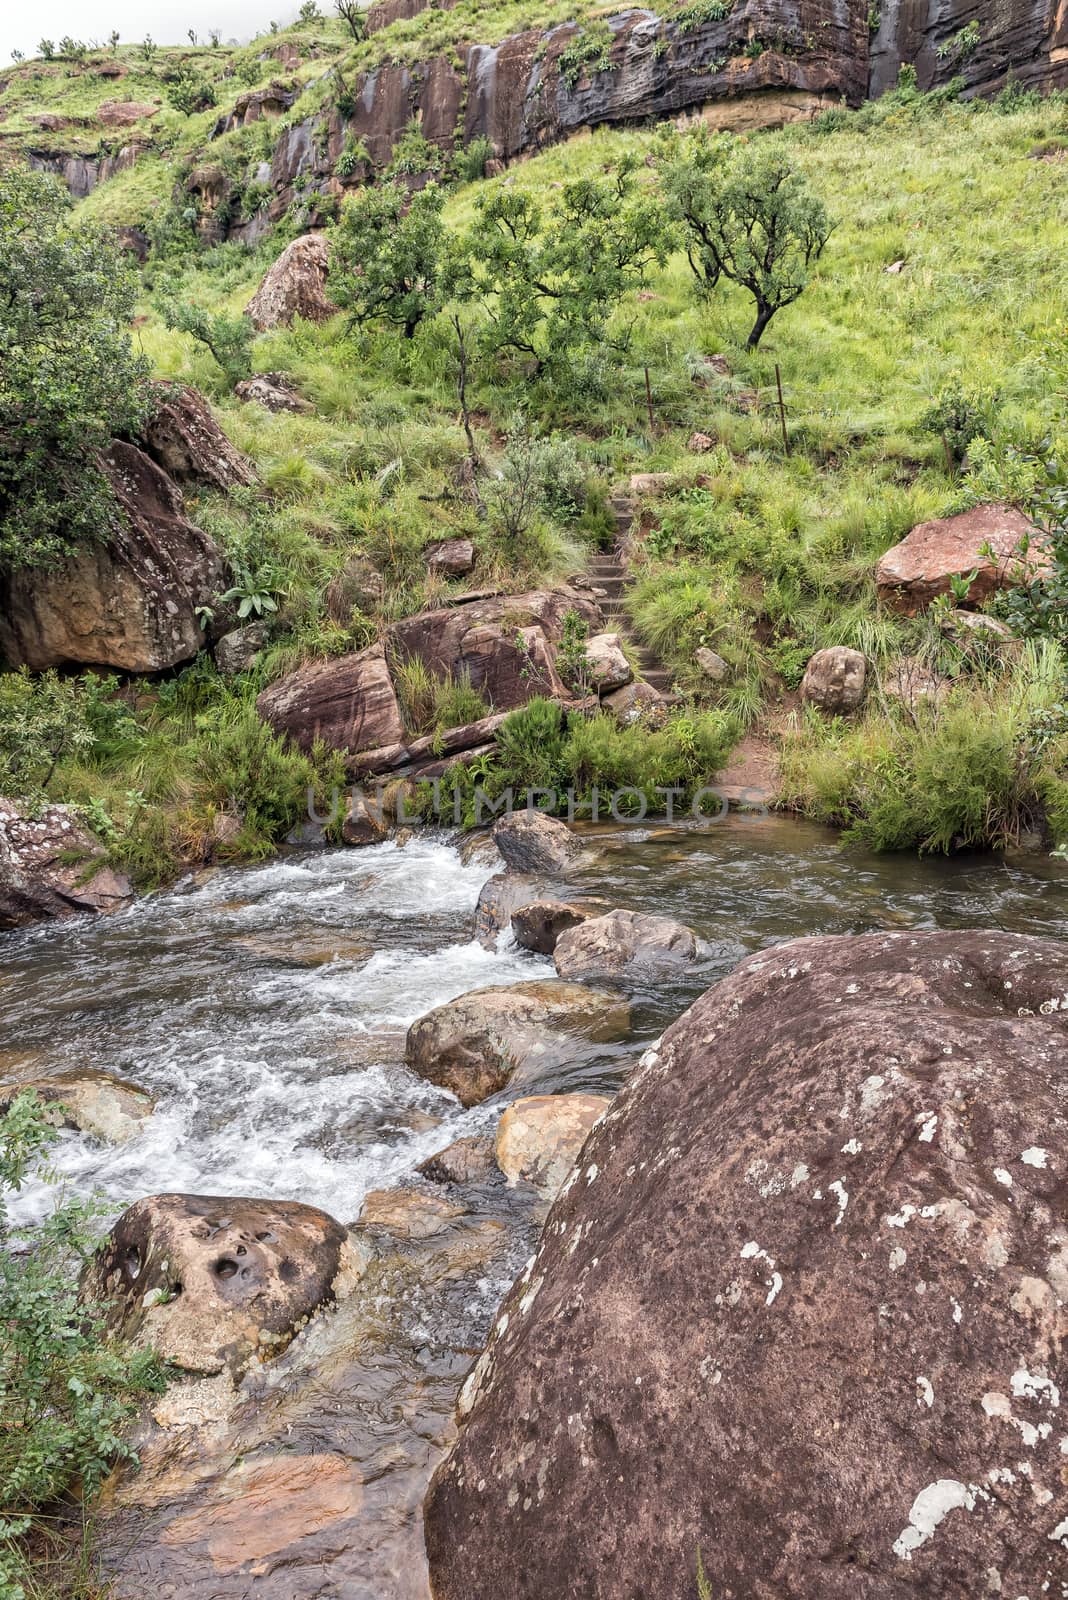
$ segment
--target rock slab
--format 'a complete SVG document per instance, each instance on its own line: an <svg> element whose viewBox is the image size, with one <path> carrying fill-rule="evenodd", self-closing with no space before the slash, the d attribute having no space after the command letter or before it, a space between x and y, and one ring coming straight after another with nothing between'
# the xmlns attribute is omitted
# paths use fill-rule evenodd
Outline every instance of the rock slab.
<svg viewBox="0 0 1068 1600"><path fill-rule="evenodd" d="M61 918L80 913L103 913L120 909L131 902L134 892L128 879L107 865L102 848L66 806L48 805L36 814L16 801L0 798L0 930L19 927L41 920Z"/></svg>

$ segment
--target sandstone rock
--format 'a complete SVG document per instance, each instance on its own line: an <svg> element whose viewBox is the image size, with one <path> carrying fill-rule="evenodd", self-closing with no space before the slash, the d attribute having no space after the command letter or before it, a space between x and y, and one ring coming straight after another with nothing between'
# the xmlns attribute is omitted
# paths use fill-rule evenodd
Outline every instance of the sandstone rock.
<svg viewBox="0 0 1068 1600"><path fill-rule="evenodd" d="M603 697L602 706L612 711L620 722L628 723L665 716L668 702L664 695L643 680L635 680Z"/></svg>
<svg viewBox="0 0 1068 1600"><path fill-rule="evenodd" d="M452 672L454 677L468 677L471 683L496 710L505 711L522 705L535 695L564 699L568 697L566 688L556 670L554 658L541 627L509 628L497 623L485 623L467 630L460 643L460 652Z"/></svg>
<svg viewBox="0 0 1068 1600"><path fill-rule="evenodd" d="M432 574L448 578L462 576L470 572L475 563L474 547L471 540L459 538L436 542L425 551L428 569Z"/></svg>
<svg viewBox="0 0 1068 1600"><path fill-rule="evenodd" d="M94 114L97 121L108 127L125 127L158 115L160 108L157 104L140 102L104 101L97 106Z"/></svg>
<svg viewBox="0 0 1068 1600"><path fill-rule="evenodd" d="M362 652L302 667L266 688L256 701L259 713L278 733L286 735L308 753L319 739L329 748L354 753L403 741L403 722L381 644L372 646Z"/></svg>
<svg viewBox="0 0 1068 1600"><path fill-rule="evenodd" d="M1012 641L1015 637L1010 627L1000 620L985 613L954 609L943 616L940 620L940 625L943 632L961 636L972 635L995 644Z"/></svg>
<svg viewBox="0 0 1068 1600"><path fill-rule="evenodd" d="M234 388L235 397L244 402L256 404L272 412L288 412L300 414L311 414L314 408L310 401L301 396L292 380L282 372L263 372L241 381Z"/></svg>
<svg viewBox="0 0 1068 1600"><path fill-rule="evenodd" d="M517 811L497 821L493 829L493 841L509 869L521 873L564 873L572 867L581 852L577 838L563 822L535 811Z"/></svg>
<svg viewBox="0 0 1068 1600"><path fill-rule="evenodd" d="M385 592L385 579L366 556L355 555L331 580L325 595L325 608L330 619L341 627L351 624L353 612L372 613L381 605Z"/></svg>
<svg viewBox="0 0 1068 1600"><path fill-rule="evenodd" d="M496 1171L495 1146L493 1138L487 1135L476 1135L459 1139L419 1164L416 1170L428 1181L459 1186L485 1183Z"/></svg>
<svg viewBox="0 0 1068 1600"><path fill-rule="evenodd" d="M277 932L264 931L256 934L242 934L230 941L230 946L246 951L260 961L281 967L315 969L339 961L355 964L365 961L373 954L373 947L367 939L356 934L289 926Z"/></svg>
<svg viewBox="0 0 1068 1600"><path fill-rule="evenodd" d="M476 937L486 948L494 948L501 933L511 925L515 913L522 907L538 899L542 891L538 878L519 873L507 871L493 875L481 888L476 907Z"/></svg>
<svg viewBox="0 0 1068 1600"><path fill-rule="evenodd" d="M687 450L691 453L707 453L715 447L715 440L708 434L701 432L695 432L690 437L687 444Z"/></svg>
<svg viewBox="0 0 1068 1600"><path fill-rule="evenodd" d="M521 907L512 914L511 925L517 944L522 948L537 954L552 955L561 933L589 919L591 913L576 906L555 900L538 900Z"/></svg>
<svg viewBox="0 0 1068 1600"><path fill-rule="evenodd" d="M613 690L621 687L630 681L633 675L617 633L603 633L590 638L585 649L585 661L593 683L597 689Z"/></svg>
<svg viewBox="0 0 1068 1600"><path fill-rule="evenodd" d="M309 321L320 322L336 314L337 308L328 298L326 286L329 269L329 248L325 234L312 232L298 237L289 244L269 269L245 310L258 332L289 325L298 316Z"/></svg>
<svg viewBox="0 0 1068 1600"><path fill-rule="evenodd" d="M843 647L835 647L817 651L809 660L800 688L801 700L834 714L852 711L862 702L865 690L867 666L866 658L861 652Z"/></svg>
<svg viewBox="0 0 1068 1600"><path fill-rule="evenodd" d="M249 669L254 663L257 656L269 641L270 627L268 623L259 622L238 628L218 639L213 647L213 656L219 672L226 676L235 676Z"/></svg>
<svg viewBox="0 0 1068 1600"><path fill-rule="evenodd" d="M533 1185L551 1204L569 1176L592 1128L612 1103L609 1097L583 1093L524 1097L512 1103L500 1119L496 1138L496 1160L511 1186L521 1182Z"/></svg>
<svg viewBox="0 0 1068 1600"><path fill-rule="evenodd" d="M129 880L105 864L103 848L86 830L67 807L48 804L37 816L15 801L0 797L0 929L21 927L39 920L60 918L79 913L102 913L120 909L132 902L133 890ZM96 871L90 871L93 861L101 863Z"/></svg>
<svg viewBox="0 0 1068 1600"><path fill-rule="evenodd" d="M369 1232L381 1232L405 1239L426 1239L446 1231L453 1222L465 1215L467 1208L436 1191L412 1186L372 1191L365 1197L357 1226Z"/></svg>
<svg viewBox="0 0 1068 1600"><path fill-rule="evenodd" d="M629 482L630 493L640 498L654 498L666 492L675 486L677 481L675 475L669 472L645 473L631 475Z"/></svg>
<svg viewBox="0 0 1068 1600"><path fill-rule="evenodd" d="M204 485L223 491L239 486L252 486L257 480L251 465L234 447L216 420L207 401L194 387L170 381L160 381L152 386L156 407L144 426L141 443L146 453L177 482Z"/></svg>
<svg viewBox="0 0 1068 1600"><path fill-rule="evenodd" d="M87 546L48 571L19 569L0 577L0 650L12 666L25 665L35 670L72 665L101 666L136 673L157 673L192 659L204 644L197 608L212 604L227 584L224 558L211 539L187 520L178 486L145 454L131 444L115 442L103 458L104 469L116 497L119 513L109 537Z"/></svg>
<svg viewBox="0 0 1068 1600"><path fill-rule="evenodd" d="M370 802L366 796L357 791L350 797L348 813L342 825L342 838L348 846L366 846L380 843L388 834L388 826L383 809Z"/></svg>
<svg viewBox="0 0 1068 1600"><path fill-rule="evenodd" d="M228 1370L235 1381L252 1361L279 1353L314 1312L335 1297L335 1287L351 1262L345 1229L322 1211L295 1202L166 1194L139 1200L122 1215L86 1276L87 1295L111 1302L108 1326L122 1337L152 1344L162 1357L189 1373L212 1374Z"/></svg>
<svg viewBox="0 0 1068 1600"><path fill-rule="evenodd" d="M694 660L706 677L717 683L723 683L730 675L730 666L722 657L708 647L698 647L694 653Z"/></svg>
<svg viewBox="0 0 1068 1600"><path fill-rule="evenodd" d="M527 1068L552 1053L553 1035L576 1034L598 1042L619 1038L629 1030L629 1010L619 999L576 984L547 981L481 989L439 1007L410 1026L404 1056L410 1068L423 1078L453 1092L464 1106L473 1106L504 1087L520 1064Z"/></svg>
<svg viewBox="0 0 1068 1600"><path fill-rule="evenodd" d="M615 910L603 916L592 918L560 935L554 951L554 963L560 976L569 980L602 979L651 979L698 960L703 952L702 944L693 931L670 918L624 910Z"/></svg>
<svg viewBox="0 0 1068 1600"><path fill-rule="evenodd" d="M151 1094L136 1085L105 1072L78 1068L46 1077L31 1077L19 1081L0 1084L0 1111L4 1111L18 1094L27 1090L33 1091L48 1109L46 1115L55 1125L80 1130L108 1143L123 1144L138 1133L153 1112L154 1104Z"/></svg>
<svg viewBox="0 0 1068 1600"><path fill-rule="evenodd" d="M952 593L952 578L976 574L968 592L969 605L980 605L999 588L1010 587L1025 578L1018 553L1023 537L1033 539L1027 563L1038 572L1049 571L1049 563L1036 540L1034 527L1022 513L1001 505L982 505L955 516L920 524L879 559L875 573L879 598L891 608L911 615L923 609L938 595ZM995 559L980 553L988 545Z"/></svg>
<svg viewBox="0 0 1068 1600"><path fill-rule="evenodd" d="M537 1600L595 1595L605 1600L689 1595L699 1551L711 1595L749 1600L888 1600L899 1595L1036 1595L1065 1571L1061 1352L1068 1285L1068 1229L1064 1215L1068 958L1064 944L1002 932L940 932L799 940L754 955L685 1014L647 1054L583 1149L581 1170L551 1211L537 1253L503 1304L489 1346L462 1391L460 1440L435 1477L424 1510L434 1600Z"/></svg>

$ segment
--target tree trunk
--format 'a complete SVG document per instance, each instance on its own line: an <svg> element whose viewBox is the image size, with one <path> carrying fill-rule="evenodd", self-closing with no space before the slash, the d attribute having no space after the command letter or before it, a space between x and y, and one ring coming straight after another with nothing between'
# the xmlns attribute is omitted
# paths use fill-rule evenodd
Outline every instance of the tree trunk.
<svg viewBox="0 0 1068 1600"><path fill-rule="evenodd" d="M759 344L765 330L773 316L776 308L758 303L758 315L747 341L747 349L756 349Z"/></svg>

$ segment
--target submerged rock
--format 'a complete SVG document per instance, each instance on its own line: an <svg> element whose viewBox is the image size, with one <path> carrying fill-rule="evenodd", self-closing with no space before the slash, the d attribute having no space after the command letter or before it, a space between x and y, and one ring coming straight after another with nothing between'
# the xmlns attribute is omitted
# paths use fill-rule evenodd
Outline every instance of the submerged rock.
<svg viewBox="0 0 1068 1600"><path fill-rule="evenodd" d="M308 1318L342 1289L355 1261L344 1227L322 1211L294 1202L165 1194L139 1200L122 1215L86 1276L86 1294L111 1303L108 1319L114 1333L154 1347L164 1359L186 1372L207 1375L228 1371L235 1380L252 1362L281 1352Z"/></svg>
<svg viewBox="0 0 1068 1600"><path fill-rule="evenodd" d="M154 1100L146 1090L109 1073L87 1069L74 1069L45 1077L29 1077L19 1081L0 1084L0 1111L5 1110L19 1093L32 1090L46 1107L46 1117L53 1124L82 1131L109 1143L124 1144L142 1129L154 1110Z"/></svg>
<svg viewBox="0 0 1068 1600"><path fill-rule="evenodd" d="M411 1186L371 1191L365 1198L358 1221L358 1226L368 1232L381 1232L402 1238L417 1239L432 1237L446 1230L455 1221L466 1214L466 1207L449 1199L436 1190Z"/></svg>
<svg viewBox="0 0 1068 1600"><path fill-rule="evenodd" d="M556 819L534 811L517 811L495 823L493 830L493 839L508 868L516 872L529 874L563 872L573 865L580 853L578 840L565 824Z"/></svg>
<svg viewBox="0 0 1068 1600"><path fill-rule="evenodd" d="M699 959L703 953L702 942L692 930L670 918L625 910L615 910L603 916L591 918L561 933L554 948L554 962L561 977L572 980L635 978L647 979L674 971Z"/></svg>
<svg viewBox="0 0 1068 1600"><path fill-rule="evenodd" d="M107 865L102 846L91 836L66 806L46 805L38 815L13 800L0 798L0 929L24 926L39 920L60 918L79 913L103 913L123 908L134 898L130 880Z"/></svg>
<svg viewBox="0 0 1068 1600"><path fill-rule="evenodd" d="M480 989L440 1006L410 1026L404 1055L409 1067L421 1077L454 1093L464 1106L473 1106L504 1087L520 1064L527 1067L558 1052L561 1035L580 1035L588 1040L605 1041L622 1038L629 1029L629 1007L617 998L580 985L549 980Z"/></svg>
<svg viewBox="0 0 1068 1600"><path fill-rule="evenodd" d="M509 1184L529 1183L551 1202L567 1179L592 1128L612 1103L609 1097L578 1093L520 1098L508 1107L499 1122L496 1140L496 1160Z"/></svg>
<svg viewBox="0 0 1068 1600"><path fill-rule="evenodd" d="M690 1595L699 1552L712 1596L767 1600L891 1600L900 1595L1036 1595L1061 1586L1068 1540L1064 1500L1063 1343L1068 1284L1068 1221L1063 1210L1068 1129L1068 949L1054 941L993 932L941 932L798 940L754 955L690 1009L644 1057L583 1149L581 1167L550 1213L536 1254L504 1302L492 1338L461 1394L462 1432L424 1504L434 1600L632 1599L636 1580L649 1597Z"/></svg>

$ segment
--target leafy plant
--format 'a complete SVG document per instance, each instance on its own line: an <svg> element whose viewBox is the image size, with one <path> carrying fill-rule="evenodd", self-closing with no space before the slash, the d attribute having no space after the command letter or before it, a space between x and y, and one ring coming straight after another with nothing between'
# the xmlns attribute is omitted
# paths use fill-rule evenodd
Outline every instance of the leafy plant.
<svg viewBox="0 0 1068 1600"><path fill-rule="evenodd" d="M232 387L251 376L252 369L251 347L256 333L249 319L243 316L232 316L224 312L209 312L206 307L180 302L164 294L161 298L161 312L166 327L190 336L208 349Z"/></svg>
<svg viewBox="0 0 1068 1600"><path fill-rule="evenodd" d="M573 90L585 74L607 72L611 66L611 52L615 37L607 22L600 21L581 28L561 52L557 60L557 70L569 90Z"/></svg>
<svg viewBox="0 0 1068 1600"><path fill-rule="evenodd" d="M958 466L964 459L969 447L977 438L989 438L993 412L998 398L994 390L967 388L958 379L941 387L919 424L924 430L935 434L942 439L948 463Z"/></svg>
<svg viewBox="0 0 1068 1600"><path fill-rule="evenodd" d="M53 668L35 679L25 668L17 673L0 674L0 793L33 802L43 800L58 764L68 756L91 749L95 736L87 720L85 699L76 680L60 678Z"/></svg>
<svg viewBox="0 0 1068 1600"><path fill-rule="evenodd" d="M421 323L442 305L441 273L445 234L442 213L445 193L433 183L412 197L396 183L388 182L347 197L331 237L331 293L341 307L348 310L358 325L382 319L402 327L406 339L412 339Z"/></svg>
<svg viewBox="0 0 1068 1600"><path fill-rule="evenodd" d="M236 604L238 619L245 622L250 616L259 619L278 611L278 598L284 593L285 573L272 561L266 559L253 569L238 560L233 563L235 584L219 597L219 605Z"/></svg>

